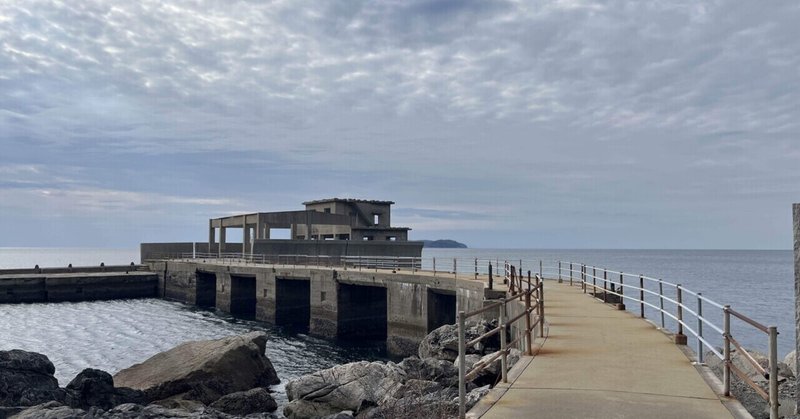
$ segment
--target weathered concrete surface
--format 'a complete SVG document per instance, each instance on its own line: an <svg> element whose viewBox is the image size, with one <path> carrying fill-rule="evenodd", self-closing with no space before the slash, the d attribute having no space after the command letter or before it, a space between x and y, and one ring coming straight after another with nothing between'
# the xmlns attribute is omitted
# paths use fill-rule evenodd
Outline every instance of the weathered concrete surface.
<svg viewBox="0 0 800 419"><path fill-rule="evenodd" d="M795 278L795 318L796 326L795 330L796 342L796 347L795 356L797 357L800 353L800 204L796 202L793 206L794 245L794 256ZM798 412L800 412L800 391L796 395ZM798 388L800 388L800 374L796 374ZM794 365L797 365L796 360Z"/></svg>
<svg viewBox="0 0 800 419"><path fill-rule="evenodd" d="M136 298L157 297L158 277L155 273L138 271L122 272L80 272L43 274L39 273L9 274L0 275L0 303L60 302L65 301L79 301Z"/></svg>
<svg viewBox="0 0 800 419"><path fill-rule="evenodd" d="M548 418L580 417L585 418L639 418L650 417L683 419L690 418L732 418L731 414L678 347L652 325L631 314L594 300L581 292L579 288L547 281L545 290L546 316L549 326L549 336L538 354L506 391L481 418L488 418ZM485 409L487 401L479 403L472 413Z"/></svg>
<svg viewBox="0 0 800 419"><path fill-rule="evenodd" d="M415 354L419 343L436 323L431 321L431 316L442 318L442 313L430 312L428 301L431 295L452 295L459 310L470 311L483 307L486 293L484 281L453 277L452 274L435 276L429 273L404 270L347 269L337 268L235 263L220 263L210 260L195 259L150 263L151 269L159 274L159 296L191 304L198 304L198 275L215 278L215 308L228 312L235 312L237 298L232 292L232 277L255 277L255 319L275 324L280 304L298 305L297 298L288 298L282 303L278 291L278 281L308 281L308 329L311 334L331 338L368 333L372 338L385 336L388 351L395 355L407 356Z"/></svg>

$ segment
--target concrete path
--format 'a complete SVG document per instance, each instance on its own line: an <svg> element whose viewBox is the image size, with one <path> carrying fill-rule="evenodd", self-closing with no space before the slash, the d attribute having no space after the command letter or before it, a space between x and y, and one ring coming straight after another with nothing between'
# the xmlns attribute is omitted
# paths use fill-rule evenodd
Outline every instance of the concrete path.
<svg viewBox="0 0 800 419"><path fill-rule="evenodd" d="M731 414L678 347L666 336L649 323L628 312L617 310L582 293L580 287L546 281L545 296L546 318L550 326L549 335L538 355L534 357L506 391L482 417L486 419L532 418L732 418ZM469 413L476 414L480 406Z"/></svg>

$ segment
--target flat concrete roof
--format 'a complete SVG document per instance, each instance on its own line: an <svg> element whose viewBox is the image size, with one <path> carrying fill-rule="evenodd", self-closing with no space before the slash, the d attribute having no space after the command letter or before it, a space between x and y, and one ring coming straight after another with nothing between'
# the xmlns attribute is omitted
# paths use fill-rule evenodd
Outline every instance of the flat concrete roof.
<svg viewBox="0 0 800 419"><path fill-rule="evenodd" d="M370 200L359 199L347 198L327 198L329 199L324 199L308 201L301 203L304 205L308 205L335 202L360 203L374 204L379 205L392 205L396 203L392 201Z"/></svg>

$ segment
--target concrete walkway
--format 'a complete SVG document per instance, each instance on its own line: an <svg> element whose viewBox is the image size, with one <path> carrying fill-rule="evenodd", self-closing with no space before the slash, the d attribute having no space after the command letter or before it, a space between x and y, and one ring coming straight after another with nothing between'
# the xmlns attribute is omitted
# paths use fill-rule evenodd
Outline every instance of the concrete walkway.
<svg viewBox="0 0 800 419"><path fill-rule="evenodd" d="M545 296L546 318L549 324L549 335L538 355L532 359L527 357L528 364L507 390L481 417L486 419L533 418L727 418L733 417L683 353L670 339L651 324L627 312L617 310L582 293L580 287L546 281ZM476 418L492 401L491 394L469 413Z"/></svg>

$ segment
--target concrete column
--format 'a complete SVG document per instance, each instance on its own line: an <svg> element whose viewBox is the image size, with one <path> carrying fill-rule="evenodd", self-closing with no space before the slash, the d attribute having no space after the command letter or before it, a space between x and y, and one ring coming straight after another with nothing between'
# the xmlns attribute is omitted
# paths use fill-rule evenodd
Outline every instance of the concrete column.
<svg viewBox="0 0 800 419"><path fill-rule="evenodd" d="M795 288L795 315L796 349L795 356L797 360L800 353L800 203L795 203L793 206L794 254ZM800 392L797 392L796 396L797 406L796 411L800 413ZM800 383L800 374L798 374L796 379L799 385Z"/></svg>
<svg viewBox="0 0 800 419"><path fill-rule="evenodd" d="M209 227L208 252L211 253L215 242L215 229L213 226L213 221L209 219Z"/></svg>
<svg viewBox="0 0 800 419"><path fill-rule="evenodd" d="M221 225L220 228L220 232L219 245L218 249L219 254L223 253L225 250L226 233L226 229L225 227Z"/></svg>
<svg viewBox="0 0 800 419"><path fill-rule="evenodd" d="M245 220L242 227L243 229L243 235L242 254L246 254L249 248L250 242L250 229Z"/></svg>

